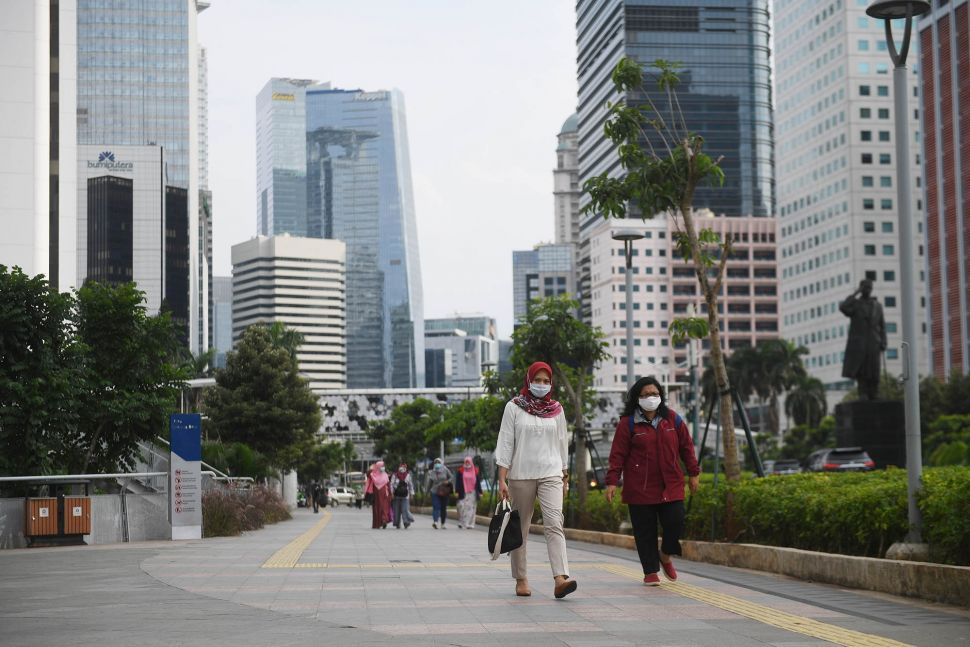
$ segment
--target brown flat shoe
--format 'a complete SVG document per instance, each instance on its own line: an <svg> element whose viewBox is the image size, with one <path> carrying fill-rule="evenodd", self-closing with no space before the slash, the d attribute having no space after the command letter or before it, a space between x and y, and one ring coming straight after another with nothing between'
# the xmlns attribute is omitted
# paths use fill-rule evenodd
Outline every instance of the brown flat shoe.
<svg viewBox="0 0 970 647"><path fill-rule="evenodd" d="M515 591L517 596L523 597L527 597L531 596L531 591L528 584L527 580L516 580L516 587Z"/></svg>
<svg viewBox="0 0 970 647"><path fill-rule="evenodd" d="M574 580L568 579L555 586L554 591L554 595L556 599L560 599L573 592L577 589L578 583Z"/></svg>

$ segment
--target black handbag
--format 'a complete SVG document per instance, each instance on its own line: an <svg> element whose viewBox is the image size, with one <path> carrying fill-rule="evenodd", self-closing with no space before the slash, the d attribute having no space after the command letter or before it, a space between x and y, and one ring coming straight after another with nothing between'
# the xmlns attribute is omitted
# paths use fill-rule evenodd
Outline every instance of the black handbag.
<svg viewBox="0 0 970 647"><path fill-rule="evenodd" d="M507 553L522 546L523 538L519 510L513 510L507 500L503 500L496 506L495 513L490 522L488 536L488 549L494 562L502 554Z"/></svg>

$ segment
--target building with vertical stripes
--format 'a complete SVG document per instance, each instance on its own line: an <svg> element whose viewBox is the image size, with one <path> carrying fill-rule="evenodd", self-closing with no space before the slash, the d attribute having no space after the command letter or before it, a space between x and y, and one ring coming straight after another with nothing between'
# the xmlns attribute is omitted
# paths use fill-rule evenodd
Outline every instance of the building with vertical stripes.
<svg viewBox="0 0 970 647"><path fill-rule="evenodd" d="M953 0L949 2L933 2L933 11L919 19L920 112L922 116L923 198L925 206L929 306L928 311L930 369L936 377L947 378L953 372L970 373L970 263L967 258L970 247L970 1Z"/></svg>

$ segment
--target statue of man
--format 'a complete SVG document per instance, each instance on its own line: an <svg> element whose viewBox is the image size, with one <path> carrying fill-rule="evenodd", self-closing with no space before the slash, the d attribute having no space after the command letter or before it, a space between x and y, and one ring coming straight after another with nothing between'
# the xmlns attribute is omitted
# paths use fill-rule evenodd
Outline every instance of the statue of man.
<svg viewBox="0 0 970 647"><path fill-rule="evenodd" d="M881 353L886 349L887 340L882 306L877 299L871 296L873 285L872 280L864 279L857 290L840 304L840 311L851 319L844 357L842 377L856 379L860 400L873 400L877 398L880 379L880 365Z"/></svg>

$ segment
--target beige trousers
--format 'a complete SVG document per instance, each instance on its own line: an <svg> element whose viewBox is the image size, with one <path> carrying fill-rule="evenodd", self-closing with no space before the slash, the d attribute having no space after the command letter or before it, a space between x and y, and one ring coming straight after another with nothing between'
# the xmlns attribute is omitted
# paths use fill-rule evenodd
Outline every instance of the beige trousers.
<svg viewBox="0 0 970 647"><path fill-rule="evenodd" d="M540 479L507 480L513 508L519 511L523 534L523 543L521 547L510 552L512 576L516 579L527 579L527 542L536 499L538 498L541 511L548 554L553 576L568 575L568 566L564 531L563 496L563 481L561 476L553 476Z"/></svg>

